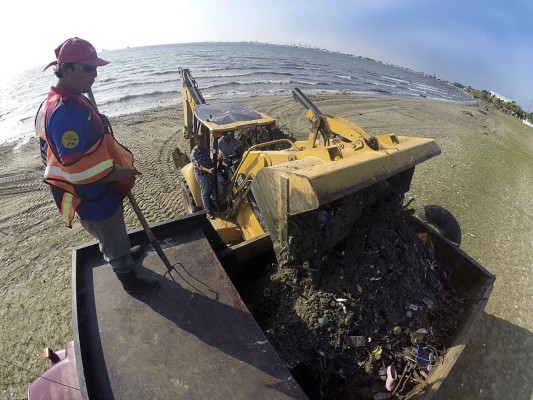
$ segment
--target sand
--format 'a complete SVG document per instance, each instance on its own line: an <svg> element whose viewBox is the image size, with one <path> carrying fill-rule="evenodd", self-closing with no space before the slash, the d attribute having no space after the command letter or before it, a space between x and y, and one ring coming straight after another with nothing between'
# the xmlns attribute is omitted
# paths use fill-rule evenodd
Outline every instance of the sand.
<svg viewBox="0 0 533 400"><path fill-rule="evenodd" d="M533 365L531 358L533 343L532 294L531 273L533 258L533 129L507 115L481 106L385 97L360 97L349 95L322 95L310 97L323 112L340 115L354 121L371 133L393 133L436 138L442 150L441 155L417 167L409 195L415 198L414 207L437 203L451 211L461 223L463 234L462 248L497 276L494 292L468 346L437 394L435 399L504 399L530 400L533 392ZM93 240L76 222L72 230L63 227L47 186L43 183L37 141L33 141L17 150L13 145L0 145L0 321L0 398L25 399L29 382L45 369L41 354L44 347L61 348L71 339L71 253L74 246ZM179 187L179 175L172 162L171 151L177 146L182 146L181 131L183 120L181 104L111 119L115 134L136 155L136 165L143 175L137 182L134 194L150 224L170 219L185 214ZM276 118L282 127L300 138L306 135L309 128L302 107L289 96L245 98L240 101ZM126 220L129 230L140 226L129 204L126 208Z"/></svg>

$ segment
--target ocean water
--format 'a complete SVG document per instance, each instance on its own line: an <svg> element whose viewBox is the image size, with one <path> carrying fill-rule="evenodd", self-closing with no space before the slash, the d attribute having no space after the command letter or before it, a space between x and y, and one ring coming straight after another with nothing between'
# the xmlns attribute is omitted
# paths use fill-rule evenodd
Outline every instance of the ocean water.
<svg viewBox="0 0 533 400"><path fill-rule="evenodd" d="M112 63L98 69L98 77L92 89L101 112L109 116L131 113L160 106L174 105L181 108L181 84L178 72L179 67L190 69L207 101L213 97L233 97L257 95L288 94L295 87L299 87L304 93L323 92L371 95L398 96L470 103L474 100L455 88L428 75L385 64L366 58L314 49L253 43L195 43L151 46L108 51L101 49L98 54ZM51 68L43 72L41 65L32 69L22 72L0 88L0 143L16 141L23 143L34 135L33 124L36 111L56 79Z"/></svg>

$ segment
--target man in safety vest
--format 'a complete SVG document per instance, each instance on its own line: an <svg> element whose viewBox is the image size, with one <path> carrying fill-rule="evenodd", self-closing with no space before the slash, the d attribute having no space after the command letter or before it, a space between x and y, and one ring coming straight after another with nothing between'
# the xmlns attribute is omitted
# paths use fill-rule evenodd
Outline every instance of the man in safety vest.
<svg viewBox="0 0 533 400"><path fill-rule="evenodd" d="M88 41L77 38L70 38L55 49L56 60L48 64L45 69L55 64L55 74L58 78L57 85L53 86L37 114L35 124L40 143L41 157L45 167L44 180L51 188L53 196L63 218L65 226L70 227L76 213L85 230L98 239L104 259L109 262L125 290L130 293L146 293L158 287L159 283L156 279L140 277L134 269L135 264L130 251L130 243L124 220L122 202L134 185L138 172L133 165L133 156L130 151L115 141L108 119L99 113L82 93L88 93L97 75L97 67L107 65L108 61L98 58L96 50Z"/></svg>

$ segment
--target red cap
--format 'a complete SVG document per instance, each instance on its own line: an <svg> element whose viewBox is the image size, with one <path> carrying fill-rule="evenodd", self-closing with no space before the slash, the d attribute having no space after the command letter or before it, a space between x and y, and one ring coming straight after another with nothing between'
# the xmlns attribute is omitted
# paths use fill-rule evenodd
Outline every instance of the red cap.
<svg viewBox="0 0 533 400"><path fill-rule="evenodd" d="M56 48L55 52L57 60L49 63L42 71L53 65L59 65L67 63L77 63L95 66L103 66L109 64L109 62L97 57L97 53L94 47L88 41L75 37L67 40Z"/></svg>

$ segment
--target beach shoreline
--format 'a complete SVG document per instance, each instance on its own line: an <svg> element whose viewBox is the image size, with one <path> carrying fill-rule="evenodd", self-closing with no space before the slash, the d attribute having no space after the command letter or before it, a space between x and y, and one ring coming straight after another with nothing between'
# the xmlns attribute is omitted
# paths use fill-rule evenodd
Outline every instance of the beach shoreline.
<svg viewBox="0 0 533 400"><path fill-rule="evenodd" d="M415 198L415 205L438 204L450 210L461 223L463 234L462 248L498 277L495 289L470 343L435 398L509 398L528 400L533 392L530 360L526 350L533 345L533 322L530 316L532 284L529 276L533 258L530 245L533 241L533 214L531 178L533 174L533 129L496 110L487 110L478 103L468 104L381 96L375 97L325 93L309 96L324 113L342 116L356 123L372 134L387 133L435 138L442 151L441 155L418 166L408 195ZM72 338L71 321L71 252L73 247L93 240L76 222L72 230L64 228L47 187L42 181L42 170L37 140L33 138L22 147L12 143L0 144L0 236L2 243L0 254L0 289L1 307L0 348L5 359L13 363L0 361L0 392L4 398L25 399L27 386L35 377L32 373L42 373L44 369L41 353L44 347L61 348ZM183 115L181 103L111 118L116 138L132 151L136 159L135 165L143 174L134 188L134 194L150 224L175 218L185 213L179 185L180 174L174 166L171 153L176 147L184 148L182 137ZM242 97L235 99L275 118L280 126L300 139L306 136L310 128L301 105L288 95ZM128 229L139 228L139 223L128 204L124 210Z"/></svg>
<svg viewBox="0 0 533 400"><path fill-rule="evenodd" d="M471 101L460 101L445 99L428 99L422 96L418 99L404 95L390 96L392 95L375 95L368 93L332 90L308 90L305 92L312 96L355 96L361 98L394 98L406 100L415 100L440 102L461 105L475 105L481 102L477 99L473 98L468 92L461 90L463 94L471 99ZM181 108L181 94L176 99L166 99L162 104L137 105L127 108L124 113L124 109L106 111L106 107L102 106L100 111L105 114L110 118L122 118L141 113L158 109L175 108ZM285 92L274 92L270 93L264 92L251 95L250 93L238 94L231 93L221 94L215 94L207 93L204 97L208 103L212 100L222 102L238 102L242 99L265 97L269 98L276 97L285 98L292 95L286 90ZM25 118L26 122L18 121L19 124L22 124L20 129L25 129L25 132L17 136L11 136L7 139L0 138L0 147L14 145L17 149L25 145L31 141L34 135L33 130L33 116ZM444 84L453 87L452 83L441 81Z"/></svg>

